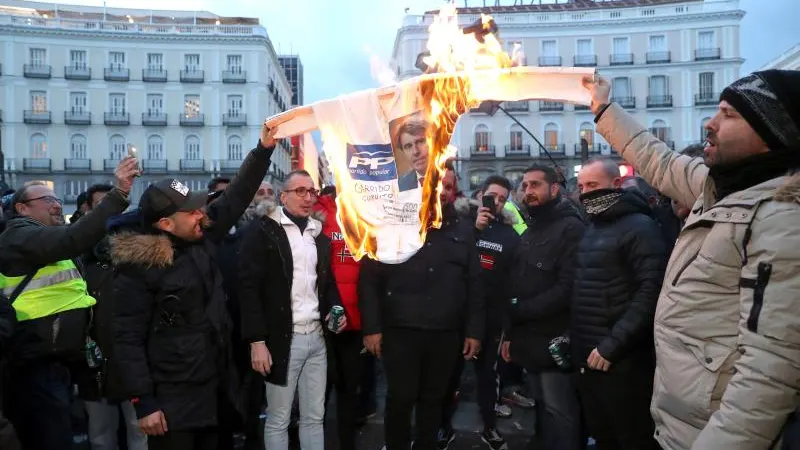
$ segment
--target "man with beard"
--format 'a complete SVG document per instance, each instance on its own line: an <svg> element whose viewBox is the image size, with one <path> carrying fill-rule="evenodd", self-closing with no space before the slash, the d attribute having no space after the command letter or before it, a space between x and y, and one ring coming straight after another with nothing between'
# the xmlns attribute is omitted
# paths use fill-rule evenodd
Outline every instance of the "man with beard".
<svg viewBox="0 0 800 450"><path fill-rule="evenodd" d="M456 178L452 169L447 169L442 181L443 219L441 229L429 229L423 247L405 263L385 264L369 259L363 260L359 283L359 302L365 346L370 352L383 359L387 380L385 423L385 437L388 450L408 450L411 444L411 414L415 409L416 425L415 450L432 450L436 448L437 435L445 393L459 357L470 360L478 353L485 326L484 297L479 260L475 247L472 221L458 218L453 205L456 192Z"/></svg>
<svg viewBox="0 0 800 450"><path fill-rule="evenodd" d="M511 270L508 318L510 324L502 350L503 358L520 364L528 371L537 413L536 429L534 438L542 448L549 450L578 450L581 446L581 414L570 368L557 362L550 350L551 343L569 333L570 307L577 245L584 233L585 225L571 202L561 197L558 173L548 166L531 166L524 174L522 184L524 204L529 216L528 227L521 237ZM567 350L560 348L558 358L562 361L568 357Z"/></svg>
<svg viewBox="0 0 800 450"><path fill-rule="evenodd" d="M586 422L598 450L645 450L658 448L653 437L653 423L649 413L654 367L654 352L652 340L652 322L666 258L665 244L646 198L638 189L622 189L618 164L608 159L594 159L584 163L578 176L580 199L591 221L578 248L571 312L571 352L574 365L579 368L577 383Z"/></svg>
<svg viewBox="0 0 800 450"><path fill-rule="evenodd" d="M238 175L220 197L206 207L207 193L191 191L177 180L168 179L150 185L141 196L138 220L127 230L122 229L111 238L111 253L117 272L114 282L114 344L124 389L134 405L142 429L148 436L149 450L217 449L218 396L227 396L229 401L237 393L233 385L237 380L230 347L231 320L226 309L226 296L222 286L222 277L215 261L217 248L249 204L268 168L275 143L275 129L270 130L265 123L257 146L243 162Z"/></svg>
<svg viewBox="0 0 800 450"><path fill-rule="evenodd" d="M796 313L800 281L800 235L795 224L800 223L800 135L800 71L769 70L748 75L723 89L718 112L706 126L708 134L703 160L676 154L617 104L609 102L610 85L607 80L586 78L583 83L590 91L598 131L651 185L683 205L693 205L669 262L655 314L654 332L657 363L651 410L654 419L656 440L665 449L774 449L791 413L795 412L800 384L800 319Z"/></svg>

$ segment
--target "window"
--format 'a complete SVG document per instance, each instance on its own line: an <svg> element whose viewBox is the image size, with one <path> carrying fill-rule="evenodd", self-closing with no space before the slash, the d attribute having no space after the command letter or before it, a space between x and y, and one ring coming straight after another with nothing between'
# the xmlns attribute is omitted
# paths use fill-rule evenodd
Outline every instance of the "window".
<svg viewBox="0 0 800 450"><path fill-rule="evenodd" d="M228 138L227 151L228 160L234 160L238 161L243 159L242 139L238 136L232 136Z"/></svg>
<svg viewBox="0 0 800 450"><path fill-rule="evenodd" d="M200 70L200 54L186 54L184 60L185 58L185 70L189 72L195 72Z"/></svg>
<svg viewBox="0 0 800 450"><path fill-rule="evenodd" d="M47 59L47 50L43 48L29 48L29 61L30 65L35 66L42 66L46 65Z"/></svg>
<svg viewBox="0 0 800 450"><path fill-rule="evenodd" d="M715 40L714 31L702 31L698 33L698 49L710 49L715 48Z"/></svg>
<svg viewBox="0 0 800 450"><path fill-rule="evenodd" d="M557 42L554 40L543 40L542 43L542 56L547 57L554 57L558 56Z"/></svg>
<svg viewBox="0 0 800 450"><path fill-rule="evenodd" d="M227 114L231 117L236 117L240 116L243 112L243 97L240 95L229 95L227 98Z"/></svg>
<svg viewBox="0 0 800 450"><path fill-rule="evenodd" d="M649 51L654 52L661 52L667 50L667 44L665 35L654 35L649 37Z"/></svg>
<svg viewBox="0 0 800 450"><path fill-rule="evenodd" d="M31 136L30 141L30 158L35 159L40 159L47 158L47 146L46 139L45 135L40 133L36 133Z"/></svg>
<svg viewBox="0 0 800 450"><path fill-rule="evenodd" d="M184 106L184 114L186 118L195 118L199 117L200 113L200 99L199 95L185 95Z"/></svg>
<svg viewBox="0 0 800 450"><path fill-rule="evenodd" d="M65 183L65 197L69 199L74 199L76 200L79 195L87 191L89 187L89 183L88 180L71 180L66 182Z"/></svg>
<svg viewBox="0 0 800 450"><path fill-rule="evenodd" d="M76 134L71 137L70 142L70 159L86 159L87 157L86 146L87 148L87 141L84 135Z"/></svg>
<svg viewBox="0 0 800 450"><path fill-rule="evenodd" d="M559 133L558 126L553 123L547 123L544 128L544 145L549 151L553 151L558 149L559 143Z"/></svg>
<svg viewBox="0 0 800 450"><path fill-rule="evenodd" d="M711 118L707 117L701 120L701 127L700 132L701 142L705 142L708 135L708 131L706 127L711 120Z"/></svg>
<svg viewBox="0 0 800 450"><path fill-rule="evenodd" d="M70 50L70 67L77 69L87 69L87 52L83 50Z"/></svg>
<svg viewBox="0 0 800 450"><path fill-rule="evenodd" d="M147 143L147 158L154 160L164 160L163 143L163 138L157 135L153 135L148 138Z"/></svg>
<svg viewBox="0 0 800 450"><path fill-rule="evenodd" d="M631 96L631 92L630 79L626 77L619 77L612 80L612 96L619 99L622 98L628 98Z"/></svg>
<svg viewBox="0 0 800 450"><path fill-rule="evenodd" d="M161 115L163 112L163 95L159 94L147 94L147 111L148 115L153 116Z"/></svg>
<svg viewBox="0 0 800 450"><path fill-rule="evenodd" d="M159 71L163 70L163 54L159 53L147 53L147 69L154 71Z"/></svg>
<svg viewBox="0 0 800 450"><path fill-rule="evenodd" d="M489 147L490 135L489 130L487 126L481 124L476 127L475 132L475 148L476 152L489 152Z"/></svg>
<svg viewBox="0 0 800 450"><path fill-rule="evenodd" d="M507 52L515 63L520 66L525 66L527 63L524 51L523 41L519 40L514 40L512 41L507 41Z"/></svg>
<svg viewBox="0 0 800 450"><path fill-rule="evenodd" d="M125 94L117 93L109 94L109 113L116 115L124 115L126 112L126 101Z"/></svg>
<svg viewBox="0 0 800 450"><path fill-rule="evenodd" d="M118 161L123 159L127 152L125 140L123 136L118 134L110 136L109 143L109 159L111 160Z"/></svg>
<svg viewBox="0 0 800 450"><path fill-rule="evenodd" d="M659 75L649 77L649 95L657 100L662 100L669 95L668 83L666 76Z"/></svg>
<svg viewBox="0 0 800 450"><path fill-rule="evenodd" d="M666 143L669 140L670 136L669 137L670 132L669 128L663 120L655 120L652 125L650 132L658 139Z"/></svg>
<svg viewBox="0 0 800 450"><path fill-rule="evenodd" d="M125 52L109 52L109 67L113 70L121 70L126 68L125 56Z"/></svg>
<svg viewBox="0 0 800 450"><path fill-rule="evenodd" d="M521 127L516 124L512 124L510 131L510 147L509 147L511 151L523 151L523 133Z"/></svg>
<svg viewBox="0 0 800 450"><path fill-rule="evenodd" d="M594 144L594 129L591 123L585 122L580 125L579 131L579 144L583 145L584 140L588 147L589 151L592 151Z"/></svg>
<svg viewBox="0 0 800 450"><path fill-rule="evenodd" d="M233 73L240 74L242 73L242 55L227 55L227 70Z"/></svg>
<svg viewBox="0 0 800 450"><path fill-rule="evenodd" d="M470 189L473 190L478 189L482 187L483 183L491 174L491 172L483 171L477 171L470 174Z"/></svg>
<svg viewBox="0 0 800 450"><path fill-rule="evenodd" d="M34 113L43 113L48 111L47 103L47 93L44 91L30 91L31 104L31 108Z"/></svg>
<svg viewBox="0 0 800 450"><path fill-rule="evenodd" d="M619 55L626 54L630 54L629 41L628 37L615 37L612 42L613 48L613 53Z"/></svg>
<svg viewBox="0 0 800 450"><path fill-rule="evenodd" d="M505 177L512 183L512 187L517 186L522 179L524 175L524 171L519 169L510 169L505 171Z"/></svg>
<svg viewBox="0 0 800 450"><path fill-rule="evenodd" d="M199 138L195 135L191 135L186 137L185 142L185 151L184 158L188 160L197 160L201 159L200 142Z"/></svg>
<svg viewBox="0 0 800 450"><path fill-rule="evenodd" d="M70 112L73 114L82 114L87 112L87 96L85 92L70 92Z"/></svg>
<svg viewBox="0 0 800 450"><path fill-rule="evenodd" d="M710 99L714 97L714 72L705 72L699 74L699 94L702 99Z"/></svg>
<svg viewBox="0 0 800 450"><path fill-rule="evenodd" d="M592 39L577 39L577 55L582 56L587 56L593 54L592 43Z"/></svg>

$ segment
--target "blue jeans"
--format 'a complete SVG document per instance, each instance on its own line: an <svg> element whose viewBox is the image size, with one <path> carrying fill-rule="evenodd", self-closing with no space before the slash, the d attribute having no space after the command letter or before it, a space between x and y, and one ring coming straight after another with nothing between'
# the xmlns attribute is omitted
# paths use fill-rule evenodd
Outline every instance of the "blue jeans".
<svg viewBox="0 0 800 450"><path fill-rule="evenodd" d="M36 361L20 366L10 366L10 405L7 411L24 449L33 450L68 449L73 446L70 407L72 400L69 369L60 363L48 361Z"/></svg>
<svg viewBox="0 0 800 450"><path fill-rule="evenodd" d="M579 450L584 448L585 441L583 437L581 425L581 412L577 389L574 383L574 374L556 371L529 373L528 380L530 387L530 391L536 401L536 434L534 438L542 449L553 450Z"/></svg>
<svg viewBox="0 0 800 450"><path fill-rule="evenodd" d="M286 386L266 382L267 416L265 422L265 445L268 450L287 450L289 446L288 430L295 393L299 394L299 430L301 449L306 450L324 450L324 435L323 424L325 408L324 404L327 380L327 355L324 337L321 330L306 334L295 333L292 338Z"/></svg>

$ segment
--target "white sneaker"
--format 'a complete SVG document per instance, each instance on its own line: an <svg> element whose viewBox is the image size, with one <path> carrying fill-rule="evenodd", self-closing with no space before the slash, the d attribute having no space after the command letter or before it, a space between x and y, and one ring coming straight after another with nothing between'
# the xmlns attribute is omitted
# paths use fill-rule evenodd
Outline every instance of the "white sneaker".
<svg viewBox="0 0 800 450"><path fill-rule="evenodd" d="M507 418L511 417L513 412L511 407L505 404L496 404L495 407L495 413L497 417L502 418Z"/></svg>

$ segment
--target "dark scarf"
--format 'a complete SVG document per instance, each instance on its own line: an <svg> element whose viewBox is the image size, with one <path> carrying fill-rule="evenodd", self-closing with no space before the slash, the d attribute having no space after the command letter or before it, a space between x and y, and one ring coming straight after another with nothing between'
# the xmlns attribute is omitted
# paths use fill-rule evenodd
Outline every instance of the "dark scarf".
<svg viewBox="0 0 800 450"><path fill-rule="evenodd" d="M291 214L288 210L284 208L283 211L286 216L300 229L301 235L303 234L307 226L309 221L309 217L301 217Z"/></svg>
<svg viewBox="0 0 800 450"><path fill-rule="evenodd" d="M549 201L541 205L533 206L526 205L528 214L531 219L536 220L542 219L547 217L551 215L560 200L560 196L555 196Z"/></svg>
<svg viewBox="0 0 800 450"><path fill-rule="evenodd" d="M583 194L581 194L579 198L588 215L597 215L602 213L617 203L623 195L624 191L620 189L600 189Z"/></svg>
<svg viewBox="0 0 800 450"><path fill-rule="evenodd" d="M733 193L741 191L775 178L782 176L793 170L800 168L800 152L796 150L779 150L753 155L734 163L710 167L709 176L713 179L716 190L716 200L719 201Z"/></svg>

